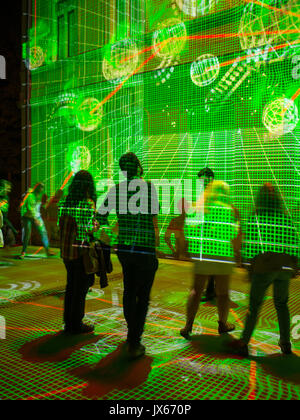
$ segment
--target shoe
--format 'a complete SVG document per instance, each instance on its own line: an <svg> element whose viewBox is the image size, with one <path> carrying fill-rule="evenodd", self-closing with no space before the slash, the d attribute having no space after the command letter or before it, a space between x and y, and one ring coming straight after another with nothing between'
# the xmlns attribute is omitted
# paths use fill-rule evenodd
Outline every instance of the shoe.
<svg viewBox="0 0 300 420"><path fill-rule="evenodd" d="M95 328L94 326L85 324L82 324L80 328L76 329L71 329L65 328L64 331L67 334L75 335L80 334L86 334L94 332Z"/></svg>
<svg viewBox="0 0 300 420"><path fill-rule="evenodd" d="M25 256L25 254L23 251L19 256L18 258L21 260L24 260Z"/></svg>
<svg viewBox="0 0 300 420"><path fill-rule="evenodd" d="M145 355L145 346L139 343L140 344L134 344L134 345L127 343L127 352L130 359L136 359Z"/></svg>
<svg viewBox="0 0 300 420"><path fill-rule="evenodd" d="M236 354L244 357L248 357L249 356L249 352L248 345L244 343L241 339L237 340L238 339L235 339L229 343L228 344L229 348Z"/></svg>
<svg viewBox="0 0 300 420"><path fill-rule="evenodd" d="M218 326L218 331L220 335L226 333L230 332L235 330L235 326L234 325L227 322L226 323L219 321L218 320L219 328Z"/></svg>
<svg viewBox="0 0 300 420"><path fill-rule="evenodd" d="M281 349L281 352L285 355L289 355L293 354L292 351L291 347L291 343L290 342L286 343L281 343L279 340L279 343L278 343Z"/></svg>
<svg viewBox="0 0 300 420"><path fill-rule="evenodd" d="M180 330L180 335L186 339L189 340L191 338L190 335L192 331L193 330L188 330L184 328Z"/></svg>

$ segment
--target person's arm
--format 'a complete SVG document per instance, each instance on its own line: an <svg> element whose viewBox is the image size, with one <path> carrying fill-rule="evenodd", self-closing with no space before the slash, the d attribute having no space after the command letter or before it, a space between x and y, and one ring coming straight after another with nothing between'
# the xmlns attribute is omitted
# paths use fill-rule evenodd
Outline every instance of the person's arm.
<svg viewBox="0 0 300 420"><path fill-rule="evenodd" d="M234 252L236 262L238 266L238 267L242 267L242 258L241 251L243 234L242 233L241 223L241 219L239 211L234 207L232 206L233 211L235 220L238 222L238 233L236 237L232 240L232 244Z"/></svg>
<svg viewBox="0 0 300 420"><path fill-rule="evenodd" d="M150 188L150 198L151 204L150 202L151 209L151 213L153 216L153 223L155 234L155 244L157 248L160 246L160 235L158 225L158 216L160 209L157 192L155 187L153 183L148 183L148 188ZM148 206L149 208L149 204L148 202Z"/></svg>
<svg viewBox="0 0 300 420"><path fill-rule="evenodd" d="M108 219L110 212L116 208L116 187L112 187L98 209L96 213L96 219L101 229L99 231L99 235L97 235L97 239L106 244L110 245L112 238L115 234L114 229L115 231L116 226L111 226Z"/></svg>

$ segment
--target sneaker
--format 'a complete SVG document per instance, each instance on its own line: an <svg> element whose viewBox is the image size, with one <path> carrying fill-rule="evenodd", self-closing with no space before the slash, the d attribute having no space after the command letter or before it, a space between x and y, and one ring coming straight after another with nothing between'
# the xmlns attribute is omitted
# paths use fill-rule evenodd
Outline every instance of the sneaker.
<svg viewBox="0 0 300 420"><path fill-rule="evenodd" d="M75 335L80 334L86 334L94 332L95 328L94 326L85 324L83 324L77 329L71 329L65 328L64 331L67 334Z"/></svg>
<svg viewBox="0 0 300 420"><path fill-rule="evenodd" d="M293 354L292 351L291 347L291 343L290 342L286 343L282 343L280 342L278 343L281 349L281 352L285 355L289 355Z"/></svg>
<svg viewBox="0 0 300 420"><path fill-rule="evenodd" d="M228 344L229 348L236 354L244 357L248 357L249 356L249 352L248 345L244 343L241 339L237 340L238 339L235 339L229 343Z"/></svg>
<svg viewBox="0 0 300 420"><path fill-rule="evenodd" d="M218 326L218 331L220 335L226 333L230 332L235 330L235 326L234 325L227 322L226 323L219 321L218 320L219 328Z"/></svg>
<svg viewBox="0 0 300 420"><path fill-rule="evenodd" d="M132 345L128 343L127 352L130 359L136 359L145 355L145 346L144 346L141 344Z"/></svg>
<svg viewBox="0 0 300 420"><path fill-rule="evenodd" d="M25 257L25 253L23 251L19 256L18 258L22 260L24 260Z"/></svg>
<svg viewBox="0 0 300 420"><path fill-rule="evenodd" d="M186 339L189 340L191 338L190 335L192 331L185 328L184 328L180 330L180 335Z"/></svg>

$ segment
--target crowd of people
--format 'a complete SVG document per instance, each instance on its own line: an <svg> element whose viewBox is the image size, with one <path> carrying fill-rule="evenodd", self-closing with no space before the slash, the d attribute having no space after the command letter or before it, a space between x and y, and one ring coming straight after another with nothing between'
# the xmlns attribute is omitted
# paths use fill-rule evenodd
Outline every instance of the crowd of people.
<svg viewBox="0 0 300 420"><path fill-rule="evenodd" d="M127 339L123 347L132 359L145 355L145 348L141 342L149 304L151 290L158 267L157 249L159 245L158 215L160 210L159 200L154 185L143 178L143 168L137 156L130 152L122 156L119 162L120 169L125 175L124 180L111 188L102 204L96 209L96 190L92 174L83 170L77 172L73 178L66 197L60 189L50 201L44 194L44 185L39 183L27 194L21 206L23 248L20 258L24 258L33 225L39 234L47 254L51 256L47 231L59 238L61 254L67 273L67 282L64 306L64 333L75 334L94 332L94 327L84 323L86 294L94 283L95 275L100 275L103 287L107 286L107 275L112 269L110 254L110 231L117 232L118 238L117 255L122 267L124 288L123 299L123 310L128 329ZM299 267L299 238L292 219L285 211L282 198L276 188L268 182L260 187L252 213L246 222L242 224L239 212L231 202L229 184L215 179L213 171L205 167L198 175L204 182L204 192L197 203L188 203L183 199L180 204L181 214L170 222L165 235L165 240L174 257L193 261L193 282L187 301L186 324L180 331L181 336L189 341L202 297L206 288L205 301L217 297L218 323L218 333L223 334L233 331L236 327L228 321L230 303L229 288L233 270L236 265L246 267L251 281L250 300L244 330L240 338L230 341L230 351L245 356L249 354L248 346L255 327L266 291L272 283L274 290L274 302L278 317L280 336L279 345L283 354L291 354L290 319L288 304L290 279L297 275ZM189 245L185 236L186 210L190 206L203 209L203 220L195 227L193 240L198 242L197 252L189 256ZM110 227L109 216L114 211L117 216L117 225ZM0 226L8 220L1 205ZM3 197L8 194L8 189L1 191ZM175 246L170 238L175 235ZM47 230L44 220L48 222Z"/></svg>

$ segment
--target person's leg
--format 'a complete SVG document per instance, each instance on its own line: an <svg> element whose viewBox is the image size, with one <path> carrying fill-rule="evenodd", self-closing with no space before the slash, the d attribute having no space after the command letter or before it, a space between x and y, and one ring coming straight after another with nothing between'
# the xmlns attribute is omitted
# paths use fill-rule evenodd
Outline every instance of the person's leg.
<svg viewBox="0 0 300 420"><path fill-rule="evenodd" d="M150 295L156 272L158 267L158 262L156 257L150 255L141 259L141 263L137 281L138 286L137 289L137 297L135 319L135 323L133 326L132 337L135 342L139 343L144 330L144 327L148 310L150 298Z"/></svg>
<svg viewBox="0 0 300 420"><path fill-rule="evenodd" d="M90 284L90 276L85 273L84 265L82 258L69 262L72 266L70 271L70 275L68 279L68 283L66 292L67 296L66 302L67 306L66 315L66 320L69 324L67 328L69 330L72 332L80 332L82 325L82 321L84 317L85 313L85 306L86 296L88 292Z"/></svg>
<svg viewBox="0 0 300 420"><path fill-rule="evenodd" d="M136 303L137 283L136 268L132 256L129 252L122 252L122 251L118 253L118 257L122 266L124 291L123 292L123 309L124 315L127 325L128 331L127 340L129 343L132 339L132 330L135 323Z"/></svg>
<svg viewBox="0 0 300 420"><path fill-rule="evenodd" d="M40 217L36 219L34 225L38 232L41 238L42 242L47 254L49 254L49 244L48 235L43 219Z"/></svg>
<svg viewBox="0 0 300 420"><path fill-rule="evenodd" d="M274 273L267 273L263 274L252 274L251 279L250 302L245 324L245 327L241 337L242 342L247 345L250 341L252 335L256 324L260 308L261 308L265 294L268 288L274 280Z"/></svg>
<svg viewBox="0 0 300 420"><path fill-rule="evenodd" d="M72 300L74 285L74 265L71 260L71 262L65 262L65 265L67 273L67 281L65 294L64 303L64 321L65 329L66 331L70 331L72 327L71 317L72 309Z"/></svg>
<svg viewBox="0 0 300 420"><path fill-rule="evenodd" d="M228 275L219 275L215 276L216 289L217 299L217 304L219 319L219 321L225 324L226 324L228 318L229 312L229 288L230 276Z"/></svg>
<svg viewBox="0 0 300 420"><path fill-rule="evenodd" d="M193 286L189 295L187 305L187 315L186 324L184 328L180 332L183 337L188 336L192 329L195 317L197 313L202 294L204 290L208 277L207 275L201 275L194 273L194 279Z"/></svg>
<svg viewBox="0 0 300 420"><path fill-rule="evenodd" d="M229 291L230 275L216 275L215 278L216 289L217 299L217 305L219 318L218 325L219 323L218 331L220 334L229 332L235 329L234 325L227 322L229 313L230 302L229 295Z"/></svg>
<svg viewBox="0 0 300 420"><path fill-rule="evenodd" d="M22 220L22 254L24 255L26 252L29 242L31 235L32 220L29 218L27 218L23 217Z"/></svg>
<svg viewBox="0 0 300 420"><path fill-rule="evenodd" d="M291 276L291 273L286 271L280 271L276 276L274 280L274 302L277 313L279 325L280 333L280 343L282 347L290 348L290 315L288 306L289 292L289 288Z"/></svg>

